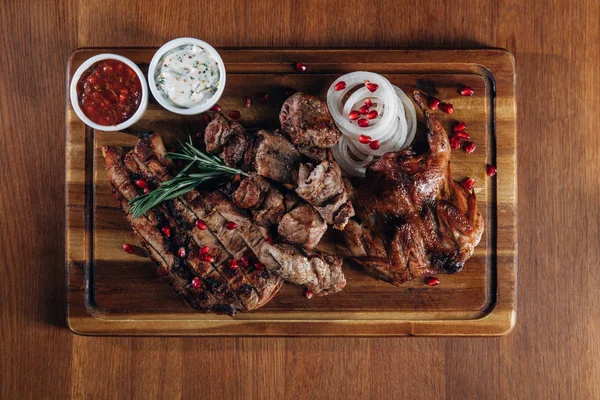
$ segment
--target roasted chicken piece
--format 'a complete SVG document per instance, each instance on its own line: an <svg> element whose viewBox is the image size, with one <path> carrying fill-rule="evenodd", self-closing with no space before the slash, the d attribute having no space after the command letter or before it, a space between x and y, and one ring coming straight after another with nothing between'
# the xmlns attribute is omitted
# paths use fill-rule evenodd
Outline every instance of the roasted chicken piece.
<svg viewBox="0 0 600 400"><path fill-rule="evenodd" d="M422 110L429 130L427 137L429 148L425 153L417 154L412 149L386 154L379 160L367 168L365 183L355 190L354 202L359 221L350 221L343 233L352 256L351 260L362 266L375 277L391 282L395 285L430 274L453 273L460 271L480 241L484 226L483 219L478 210L475 193L467 190L460 184L452 180L450 168L450 147L447 133L427 105L425 97L417 90L412 95Z"/></svg>

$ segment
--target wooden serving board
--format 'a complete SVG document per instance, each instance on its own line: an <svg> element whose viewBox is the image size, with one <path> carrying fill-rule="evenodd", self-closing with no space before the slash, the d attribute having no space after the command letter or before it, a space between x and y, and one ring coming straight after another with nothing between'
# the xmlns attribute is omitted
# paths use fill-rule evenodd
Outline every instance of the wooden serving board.
<svg viewBox="0 0 600 400"><path fill-rule="evenodd" d="M94 130L82 124L67 101L67 221L68 325L74 333L99 335L265 335L288 336L316 335L325 336L452 335L502 335L508 333L515 324L516 288L516 123L514 59L504 50L273 50L250 50L222 49L221 53L227 69L227 86L220 102L225 112L235 109L241 112L241 122L248 127L278 127L277 116L288 87L323 97L330 83L341 74L358 70L366 70L381 73L409 94L414 88L437 91L438 98L453 103L455 111L452 115L438 114L449 129L457 121L465 121L478 149L470 156L459 150L452 151L452 169L455 180L471 177L476 181L475 189L486 225L481 242L460 274L440 276L441 284L430 288L421 280L412 281L399 288L373 279L354 266L345 264L348 286L338 294L308 300L299 287L286 283L272 301L261 309L233 317L199 313L188 307L156 274L151 260L142 254L127 254L122 249L123 243L139 243L111 192L101 152L102 145L134 146L137 132L156 131L168 137L185 136L186 126L193 130L202 128L202 116L183 117L170 113L152 101L142 120L128 132L111 133ZM112 49L77 49L69 59L67 85L78 66L90 56L105 52L117 53L131 59L145 70L156 49ZM243 96L257 97L264 93L270 93L270 101L264 105L256 100L251 108L244 108ZM497 164L499 173L493 178L485 177L485 162ZM473 97L463 97L457 92L463 84L475 89ZM297 73L292 67L299 60L309 67L305 73ZM320 244L331 251L337 244L329 237Z"/></svg>

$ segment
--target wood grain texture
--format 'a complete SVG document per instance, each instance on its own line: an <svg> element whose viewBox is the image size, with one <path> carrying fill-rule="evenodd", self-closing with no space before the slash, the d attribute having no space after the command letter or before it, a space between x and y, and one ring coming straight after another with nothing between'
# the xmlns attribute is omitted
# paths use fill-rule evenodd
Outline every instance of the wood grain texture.
<svg viewBox="0 0 600 400"><path fill-rule="evenodd" d="M267 1L206 2L134 1L30 1L26 4L9 0L0 7L0 40L3 50L0 71L0 261L4 274L0 284L0 398L81 398L298 398L599 399L600 307L598 267L600 263L600 184L598 179L600 134L597 106L600 102L600 5L597 0L479 0L444 2L388 1L375 2ZM155 46L181 35L199 36L218 46L450 48L505 47L515 55L517 65L519 234L518 325L508 337L487 339L459 338L104 338L75 336L65 327L66 303L64 272L64 136L65 64L72 49L84 46ZM210 9L215 23L200 24L198 13ZM35 63L23 56L23 49L39 57Z"/></svg>
<svg viewBox="0 0 600 400"><path fill-rule="evenodd" d="M357 50L221 50L221 54L228 71L228 84L219 102L225 115L232 109L241 110L241 122L245 127L278 128L278 114L289 88L325 98L328 87L342 73L363 69L380 72L409 94L417 87L454 105L455 111L451 116L438 111L437 116L449 132L458 120L466 123L478 150L470 155L460 150L451 152L453 178L460 181L469 176L478 182L475 191L486 227L482 240L460 274L442 277L442 285L430 287L420 278L398 287L371 278L362 270L347 263L344 268L348 283L341 293L308 301L299 286L285 284L273 300L257 311L232 317L198 313L184 304L156 274L153 263L141 252L129 254L122 251L123 242L141 246L113 196L104 165L103 145L133 147L137 140L136 133L151 131L161 134L168 146L186 138L187 130L202 131L205 125L202 116L177 116L152 102L141 120L129 132L104 132L86 128L67 102L67 210L69 217L66 235L67 246L69 327L79 334L175 335L311 335L334 336L395 335L498 335L509 333L515 322L516 224L514 59L504 50L425 51ZM133 59L144 71L156 49L137 50L111 49L75 50L69 61L68 78L87 59L102 52L114 53ZM325 236L317 248L343 256L348 250L331 234ZM267 104L256 103L249 109L243 107L243 96L259 96L266 91L271 97ZM502 172L491 179L485 176L485 162L496 163ZM297 73L292 67L298 59L308 64L309 72ZM469 97L460 96L459 89L465 85L472 87L476 93ZM423 126L416 136L426 134Z"/></svg>

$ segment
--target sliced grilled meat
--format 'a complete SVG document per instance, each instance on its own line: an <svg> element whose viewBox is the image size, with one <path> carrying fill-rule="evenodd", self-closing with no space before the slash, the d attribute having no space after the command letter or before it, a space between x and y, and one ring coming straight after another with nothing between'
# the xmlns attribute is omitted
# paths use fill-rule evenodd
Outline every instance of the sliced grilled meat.
<svg viewBox="0 0 600 400"><path fill-rule="evenodd" d="M454 273L460 271L480 240L483 230L483 219L477 208L475 193L468 191L452 180L449 161L450 151L448 137L443 127L428 108L422 94L416 90L414 97L424 114L429 130L427 137L430 149L422 154L416 154L410 149L396 153L388 153L375 163L367 168L367 177L364 184L356 190L355 201L357 213L363 225L351 220L343 232L353 260L364 267L376 277L398 285L409 280L427 275L441 273Z"/></svg>

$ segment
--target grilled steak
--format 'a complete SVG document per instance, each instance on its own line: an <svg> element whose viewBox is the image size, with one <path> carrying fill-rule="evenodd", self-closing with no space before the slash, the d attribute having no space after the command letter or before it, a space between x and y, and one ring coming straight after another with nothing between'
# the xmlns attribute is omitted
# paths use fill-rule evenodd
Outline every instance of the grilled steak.
<svg viewBox="0 0 600 400"><path fill-rule="evenodd" d="M347 244L353 256L352 260L364 267L376 277L398 285L409 280L431 274L454 273L461 270L466 260L473 254L474 248L479 242L483 231L483 218L478 211L475 194L452 180L450 169L450 147L447 133L428 108L422 95L416 90L414 97L424 114L429 130L427 137L429 149L425 154L416 154L410 149L395 153L387 153L379 160L367 168L367 176L364 184L355 191L355 203L357 214L361 222L351 221L344 231Z"/></svg>

